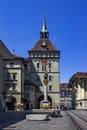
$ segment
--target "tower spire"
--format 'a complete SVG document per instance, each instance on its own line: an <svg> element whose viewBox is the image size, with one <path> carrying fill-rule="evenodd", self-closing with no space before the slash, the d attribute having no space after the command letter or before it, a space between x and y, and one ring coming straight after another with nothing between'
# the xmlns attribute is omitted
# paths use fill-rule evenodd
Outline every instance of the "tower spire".
<svg viewBox="0 0 87 130"><path fill-rule="evenodd" d="M40 38L44 40L47 39L48 39L49 35L49 33L47 29L46 23L46 19L44 15L43 22L42 29L40 33Z"/></svg>
<svg viewBox="0 0 87 130"><path fill-rule="evenodd" d="M46 21L45 17L44 15L43 23L42 32L47 32Z"/></svg>

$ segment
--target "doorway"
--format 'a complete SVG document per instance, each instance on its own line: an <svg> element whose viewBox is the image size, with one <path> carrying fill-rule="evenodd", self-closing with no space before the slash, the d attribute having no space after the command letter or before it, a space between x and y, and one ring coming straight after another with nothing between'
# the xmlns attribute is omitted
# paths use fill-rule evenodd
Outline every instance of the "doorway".
<svg viewBox="0 0 87 130"><path fill-rule="evenodd" d="M40 105L41 101L45 100L44 99L44 95L43 95L39 96L39 97L37 101L37 108L40 109ZM50 102L50 106L52 106L52 100L50 96L48 96L48 101Z"/></svg>

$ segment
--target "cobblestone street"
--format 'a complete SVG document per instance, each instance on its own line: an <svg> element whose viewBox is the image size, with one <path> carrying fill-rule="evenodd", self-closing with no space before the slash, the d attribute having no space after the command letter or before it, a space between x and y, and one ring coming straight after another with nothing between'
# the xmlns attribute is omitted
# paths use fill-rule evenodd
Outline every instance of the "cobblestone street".
<svg viewBox="0 0 87 130"><path fill-rule="evenodd" d="M69 117L65 111L62 111L62 115L64 115L62 117L54 118L52 118L48 121L27 121L26 119L22 121L12 125L8 127L3 129L4 130L68 130L68 129L72 130L76 130L75 127Z"/></svg>

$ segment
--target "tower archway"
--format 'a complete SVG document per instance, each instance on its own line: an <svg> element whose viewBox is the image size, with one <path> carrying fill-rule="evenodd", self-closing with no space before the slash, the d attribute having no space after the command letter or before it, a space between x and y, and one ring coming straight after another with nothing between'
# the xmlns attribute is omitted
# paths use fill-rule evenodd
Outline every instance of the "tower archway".
<svg viewBox="0 0 87 130"><path fill-rule="evenodd" d="M44 95L42 95L38 97L37 102L37 108L40 109L40 105L41 101L45 100L44 99ZM49 102L50 102L50 106L52 106L52 98L49 96L47 97Z"/></svg>
<svg viewBox="0 0 87 130"><path fill-rule="evenodd" d="M16 99L14 96L10 95L11 96L7 96L6 100L5 98L5 103L7 110L14 110L15 109L15 105Z"/></svg>

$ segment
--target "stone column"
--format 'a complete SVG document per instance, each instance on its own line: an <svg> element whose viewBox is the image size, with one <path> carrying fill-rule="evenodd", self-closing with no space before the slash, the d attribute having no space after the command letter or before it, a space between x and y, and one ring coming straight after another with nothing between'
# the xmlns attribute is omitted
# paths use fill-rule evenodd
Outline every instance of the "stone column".
<svg viewBox="0 0 87 130"><path fill-rule="evenodd" d="M47 97L47 87L48 86L44 85L44 100L47 101L48 100Z"/></svg>
<svg viewBox="0 0 87 130"><path fill-rule="evenodd" d="M48 77L47 70L44 74L44 100L47 101L48 100L47 97L47 87L48 81Z"/></svg>

